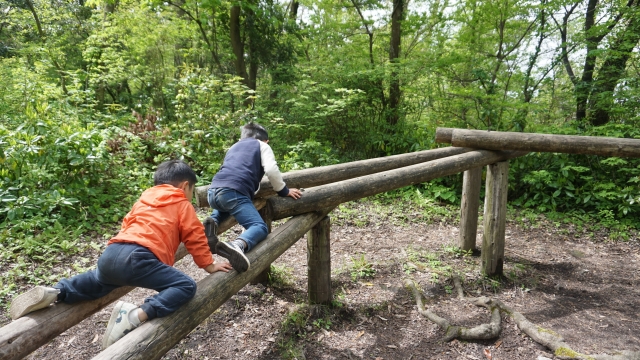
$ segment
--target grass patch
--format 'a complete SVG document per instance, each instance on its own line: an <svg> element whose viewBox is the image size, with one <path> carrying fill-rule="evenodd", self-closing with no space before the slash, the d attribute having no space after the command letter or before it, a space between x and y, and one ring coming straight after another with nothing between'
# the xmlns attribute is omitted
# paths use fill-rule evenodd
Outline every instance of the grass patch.
<svg viewBox="0 0 640 360"><path fill-rule="evenodd" d="M439 284L442 277L443 278L449 278L453 273L453 269L452 265L446 262L446 258L436 253L431 252L425 249L409 246L406 251L407 253L407 261L403 263L403 270L408 275L416 271L430 272L430 281L435 284Z"/></svg>
<svg viewBox="0 0 640 360"><path fill-rule="evenodd" d="M363 254L358 258L351 257L352 264L351 264L349 272L353 281L356 281L360 279L370 278L374 277L376 273L376 269L374 268L373 264L368 261Z"/></svg>
<svg viewBox="0 0 640 360"><path fill-rule="evenodd" d="M283 266L271 264L269 275L269 283L272 287L280 289L285 288L292 287L294 284L293 268L287 266L281 265Z"/></svg>

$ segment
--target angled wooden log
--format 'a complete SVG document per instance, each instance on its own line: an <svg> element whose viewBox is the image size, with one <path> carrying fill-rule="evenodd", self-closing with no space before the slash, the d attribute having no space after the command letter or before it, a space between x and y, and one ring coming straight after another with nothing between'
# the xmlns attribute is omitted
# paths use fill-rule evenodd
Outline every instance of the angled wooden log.
<svg viewBox="0 0 640 360"><path fill-rule="evenodd" d="M96 356L94 360L137 359L143 360L152 359L159 359L231 297L261 272L297 241L311 228L330 212L331 208L305 214L293 218L277 228L252 250L247 255L251 263L249 270L240 274L234 271L227 273L220 272L209 275L199 282L195 297L172 314L166 317L154 319L145 323Z"/></svg>
<svg viewBox="0 0 640 360"><path fill-rule="evenodd" d="M481 187L482 167L464 171L463 180L463 184L461 204L461 215L460 222L459 245L460 249L466 251L471 250L476 251L476 243L478 216L479 199Z"/></svg>
<svg viewBox="0 0 640 360"><path fill-rule="evenodd" d="M450 143L455 146L492 150L511 150L537 152L552 152L578 154L587 154L614 157L640 157L640 139L618 138L590 136L561 135L509 132L503 132L442 128L437 128L436 133L436 141ZM450 141L447 141L450 134Z"/></svg>
<svg viewBox="0 0 640 360"><path fill-rule="evenodd" d="M351 162L341 164L318 167L284 173L283 178L288 187L299 188L301 187L306 188L366 175L398 168L450 156L459 154L470 151L470 149L448 147L403 154ZM196 187L196 205L200 207L209 207L207 199L207 192L209 185ZM261 181L260 190L255 197L267 197L275 194L271 185L266 177Z"/></svg>
<svg viewBox="0 0 640 360"><path fill-rule="evenodd" d="M334 207L341 203L362 198L384 192L427 181L440 177L456 174L463 171L524 155L527 152L505 152L482 150L478 150L419 164L342 181L307 189L300 199L294 200L290 198L276 197L269 198L268 201L273 210L273 220L280 219L311 211L317 208Z"/></svg>
<svg viewBox="0 0 640 360"><path fill-rule="evenodd" d="M0 329L0 359L6 360L21 359L45 344L60 334L134 289L134 287L124 287L116 289L101 299L73 304L67 304L61 303L51 307L31 313L8 324ZM231 218L225 221L219 226L218 233L222 233L237 223ZM183 258L188 252L182 243L176 253L175 261ZM253 203L258 208L264 207L266 200L258 200Z"/></svg>
<svg viewBox="0 0 640 360"><path fill-rule="evenodd" d="M482 273L489 276L499 275L503 274L505 239L506 211L508 184L508 170L509 166L508 161L502 161L488 166L487 169L484 212L484 228L481 258L482 262Z"/></svg>

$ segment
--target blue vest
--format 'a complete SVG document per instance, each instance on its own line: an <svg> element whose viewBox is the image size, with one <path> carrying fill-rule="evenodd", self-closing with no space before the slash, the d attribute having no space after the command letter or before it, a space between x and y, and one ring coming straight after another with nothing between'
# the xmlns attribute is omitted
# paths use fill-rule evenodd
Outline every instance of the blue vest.
<svg viewBox="0 0 640 360"><path fill-rule="evenodd" d="M261 163L261 156L259 140L252 138L245 138L234 144L226 153L222 166L212 179L211 188L231 188L252 199L259 186L261 180L264 175L264 170Z"/></svg>

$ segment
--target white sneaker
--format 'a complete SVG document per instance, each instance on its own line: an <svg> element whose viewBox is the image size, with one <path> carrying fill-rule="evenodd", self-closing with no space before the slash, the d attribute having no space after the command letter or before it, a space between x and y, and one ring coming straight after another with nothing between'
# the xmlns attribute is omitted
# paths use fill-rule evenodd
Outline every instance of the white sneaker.
<svg viewBox="0 0 640 360"><path fill-rule="evenodd" d="M122 301L118 301L113 310L108 323L107 329L103 337L102 348L103 350L110 346L131 331L137 327L130 322L128 317L130 312L138 308L136 305Z"/></svg>
<svg viewBox="0 0 640 360"><path fill-rule="evenodd" d="M16 297L12 302L10 308L10 315L13 320L17 319L27 314L40 309L46 308L57 300L57 296L61 291L58 289L41 286L36 286L36 287Z"/></svg>

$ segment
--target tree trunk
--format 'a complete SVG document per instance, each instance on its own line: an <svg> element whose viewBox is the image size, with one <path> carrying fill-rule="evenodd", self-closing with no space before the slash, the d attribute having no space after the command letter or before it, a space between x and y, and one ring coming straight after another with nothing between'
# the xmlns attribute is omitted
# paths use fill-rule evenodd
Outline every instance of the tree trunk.
<svg viewBox="0 0 640 360"><path fill-rule="evenodd" d="M390 125L396 125L400 119L399 108L400 100L401 96L400 83L398 76L398 69L397 65L400 52L402 30L401 27L401 23L404 17L404 0L393 0L393 9L391 19L391 32L389 57L391 68L391 74L389 92L389 105L387 121Z"/></svg>
<svg viewBox="0 0 640 360"><path fill-rule="evenodd" d="M31 13L34 18L35 24L36 22L36 27L38 31L39 36L43 39L45 38L45 34L42 28L41 23L39 17L31 0L25 0L25 2Z"/></svg>
<svg viewBox="0 0 640 360"><path fill-rule="evenodd" d="M533 54L529 58L529 62L526 70L525 81L523 87L523 100L524 106L517 111L514 121L515 130L521 132L526 128L526 122L529 111L529 104L539 83L532 84L533 80L531 75L534 67L537 64L543 41L546 37L545 33L546 29L546 17L544 9L542 7L539 17L540 22L539 27L538 41ZM545 5L544 0L542 5Z"/></svg>
<svg viewBox="0 0 640 360"><path fill-rule="evenodd" d="M591 92L589 102L589 121L594 126L600 126L609 122L610 118L610 111L614 101L614 91L620 79L624 76L627 62L636 46L640 40L640 1L636 1L634 6L629 10L636 15L631 15L627 27L618 34L616 39L609 50L608 55L599 70L598 75Z"/></svg>
<svg viewBox="0 0 640 360"><path fill-rule="evenodd" d="M257 82L258 66L259 64L258 59L258 55L256 48L256 44L259 40L252 37L251 34L254 34L258 31L255 28L255 13L250 9L246 9L246 29L250 29L253 31L247 31L248 45L248 54L249 68L248 79L247 84L250 89L255 91Z"/></svg>
<svg viewBox="0 0 640 360"><path fill-rule="evenodd" d="M242 40L240 18L241 9L240 5L232 5L230 12L230 38L233 52L235 56L235 63L234 61L236 75L242 78L245 85L249 86L244 55L244 44Z"/></svg>
<svg viewBox="0 0 640 360"><path fill-rule="evenodd" d="M299 2L295 0L292 0L290 4L289 18L292 20L296 20L297 18L297 14L299 7Z"/></svg>
<svg viewBox="0 0 640 360"><path fill-rule="evenodd" d="M596 51L600 40L592 33L595 22L595 11L598 0L588 0L588 2L585 17L585 24L584 33L586 37L586 53L582 76L575 87L576 95L576 120L580 122L586 119L586 113L588 98L595 68L597 57Z"/></svg>

